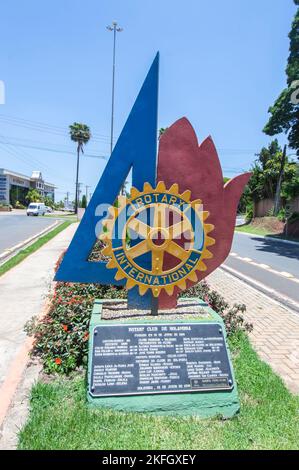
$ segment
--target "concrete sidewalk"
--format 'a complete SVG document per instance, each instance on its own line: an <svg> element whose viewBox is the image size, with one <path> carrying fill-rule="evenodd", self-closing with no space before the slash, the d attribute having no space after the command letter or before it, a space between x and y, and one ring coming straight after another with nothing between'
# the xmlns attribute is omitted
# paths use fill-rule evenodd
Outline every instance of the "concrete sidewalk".
<svg viewBox="0 0 299 470"><path fill-rule="evenodd" d="M207 279L209 286L223 296L231 305L234 303L244 303L247 308L244 319L253 324L253 332L249 335L255 349L263 360L268 363L277 374L281 376L289 390L295 394L299 394L299 315L284 307L276 301L262 293L220 268L213 272Z"/></svg>
<svg viewBox="0 0 299 470"><path fill-rule="evenodd" d="M77 227L77 224L72 224L37 251L24 260L24 261L0 277L0 389L10 369L11 364L26 340L26 335L23 329L25 322L35 315L40 315L44 307L54 274L54 267L62 251L66 249Z"/></svg>

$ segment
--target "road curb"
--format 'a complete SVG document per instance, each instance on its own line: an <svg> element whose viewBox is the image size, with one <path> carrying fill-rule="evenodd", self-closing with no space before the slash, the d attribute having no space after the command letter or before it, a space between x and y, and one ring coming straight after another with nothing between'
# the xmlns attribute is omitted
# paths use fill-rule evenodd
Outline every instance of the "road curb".
<svg viewBox="0 0 299 470"><path fill-rule="evenodd" d="M38 238L46 234L56 227L56 226L61 223L59 221L55 221L54 223L45 229L31 237L18 244L7 250L0 255L0 262L5 261L8 257L12 255L18 250L19 250L33 241Z"/></svg>
<svg viewBox="0 0 299 470"><path fill-rule="evenodd" d="M276 291L265 286L261 283L243 274L238 271L223 264L220 269L243 282L247 285L274 301L287 310L298 317L299 313L299 305L293 301L289 298L282 295L277 295Z"/></svg>
<svg viewBox="0 0 299 470"><path fill-rule="evenodd" d="M33 346L34 338L28 336L20 347L12 362L9 372L4 381L0 387L0 429L8 413L18 387L21 382L24 372L28 364L30 358L29 354ZM51 307L51 302L50 297L53 287L52 286L50 293L38 318L40 319L47 315Z"/></svg>
<svg viewBox="0 0 299 470"><path fill-rule="evenodd" d="M265 236L252 233L243 232L236 230L235 229L235 233L252 237L252 236L257 238L270 240L286 244L294 245L299 246L299 242L288 240L286 240L270 236Z"/></svg>

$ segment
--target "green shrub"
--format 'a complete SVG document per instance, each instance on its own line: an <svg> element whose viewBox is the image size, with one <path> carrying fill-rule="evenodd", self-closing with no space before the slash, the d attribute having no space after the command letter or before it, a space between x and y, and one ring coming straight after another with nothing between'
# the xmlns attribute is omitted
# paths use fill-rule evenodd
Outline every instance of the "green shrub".
<svg viewBox="0 0 299 470"><path fill-rule="evenodd" d="M18 201L16 201L15 206L14 205L15 209L25 209L26 207Z"/></svg>
<svg viewBox="0 0 299 470"><path fill-rule="evenodd" d="M9 203L0 203L0 207L2 208L6 207L4 208L9 208L11 211L12 207Z"/></svg>
<svg viewBox="0 0 299 470"><path fill-rule="evenodd" d="M286 210L285 208L281 208L278 213L277 216L278 220L282 222L285 222L286 218Z"/></svg>
<svg viewBox="0 0 299 470"><path fill-rule="evenodd" d="M25 331L30 336L34 336L32 355L40 357L45 373L62 373L67 374L74 370L87 364L89 329L89 324L94 301L97 298L110 299L127 297L127 291L122 287L105 286L98 284L82 284L64 283L58 282L51 300L51 306L46 316L41 319L34 317L25 324ZM245 322L243 314L246 309L245 305L237 304L230 307L221 295L209 288L206 282L202 282L182 293L183 297L198 297L206 301L209 306L222 316L228 335L238 331L251 331L252 325ZM57 270L62 258L63 254L55 265Z"/></svg>
<svg viewBox="0 0 299 470"><path fill-rule="evenodd" d="M107 286L92 284L83 284L57 283L51 302L50 310L46 316L40 320L35 316L25 325L25 332L30 336L34 336L34 342L32 354L40 357L42 361L45 372L49 373L58 372L67 373L85 364L87 360L88 344L88 328L94 300L97 298L122 298L126 296L126 291L118 287Z"/></svg>

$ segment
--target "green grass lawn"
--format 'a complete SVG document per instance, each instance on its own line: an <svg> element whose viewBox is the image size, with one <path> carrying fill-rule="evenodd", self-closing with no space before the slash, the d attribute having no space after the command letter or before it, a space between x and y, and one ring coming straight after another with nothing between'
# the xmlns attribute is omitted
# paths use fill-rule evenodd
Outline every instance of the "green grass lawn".
<svg viewBox="0 0 299 470"><path fill-rule="evenodd" d="M147 450L184 449L299 449L299 398L290 394L279 377L274 374L270 368L258 358L245 334L239 334L229 339L241 401L241 413L232 420L211 419L164 417L88 408L86 402L86 384L82 377L76 376L71 379L58 379L49 383L40 382L33 388L30 415L27 423L19 435L19 449L63 449L130 450L143 449Z"/></svg>
<svg viewBox="0 0 299 470"><path fill-rule="evenodd" d="M274 238L292 241L299 242L298 238L291 237L287 237L282 234L272 234L268 232L270 231L263 227L259 227L253 226L249 225L239 226L235 227L235 231L240 232L249 233L249 234L265 236L270 236Z"/></svg>
<svg viewBox="0 0 299 470"><path fill-rule="evenodd" d="M14 256L0 266L0 276L4 274L15 266L21 262L28 256L36 251L46 243L56 236L59 233L68 227L73 221L65 221L43 236L38 239L33 243L26 248L20 251Z"/></svg>
<svg viewBox="0 0 299 470"><path fill-rule="evenodd" d="M239 232L243 232L258 235L260 235L264 236L269 234L269 230L266 229L262 227L258 227L252 226L250 224L248 225L239 226L235 227L235 231Z"/></svg>
<svg viewBox="0 0 299 470"><path fill-rule="evenodd" d="M46 214L42 217L47 218L53 218L58 219L63 218L68 220L69 219L73 221L77 221L77 216L74 214Z"/></svg>

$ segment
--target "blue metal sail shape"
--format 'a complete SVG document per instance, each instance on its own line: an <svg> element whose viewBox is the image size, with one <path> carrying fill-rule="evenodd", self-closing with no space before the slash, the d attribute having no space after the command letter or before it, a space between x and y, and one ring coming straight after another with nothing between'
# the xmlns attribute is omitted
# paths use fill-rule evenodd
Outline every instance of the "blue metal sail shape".
<svg viewBox="0 0 299 470"><path fill-rule="evenodd" d="M156 182L157 138L158 77L159 73L159 53L157 53L133 107L97 186L89 203L82 220L55 276L55 281L123 285L125 281L116 281L114 277L117 270L107 269L104 262L98 262L88 261L89 254L92 250L97 239L96 228L107 215L103 208L113 204L131 168L132 168L132 182L135 187L142 191L144 182L148 181L154 186ZM135 288L133 296L139 296Z"/></svg>

